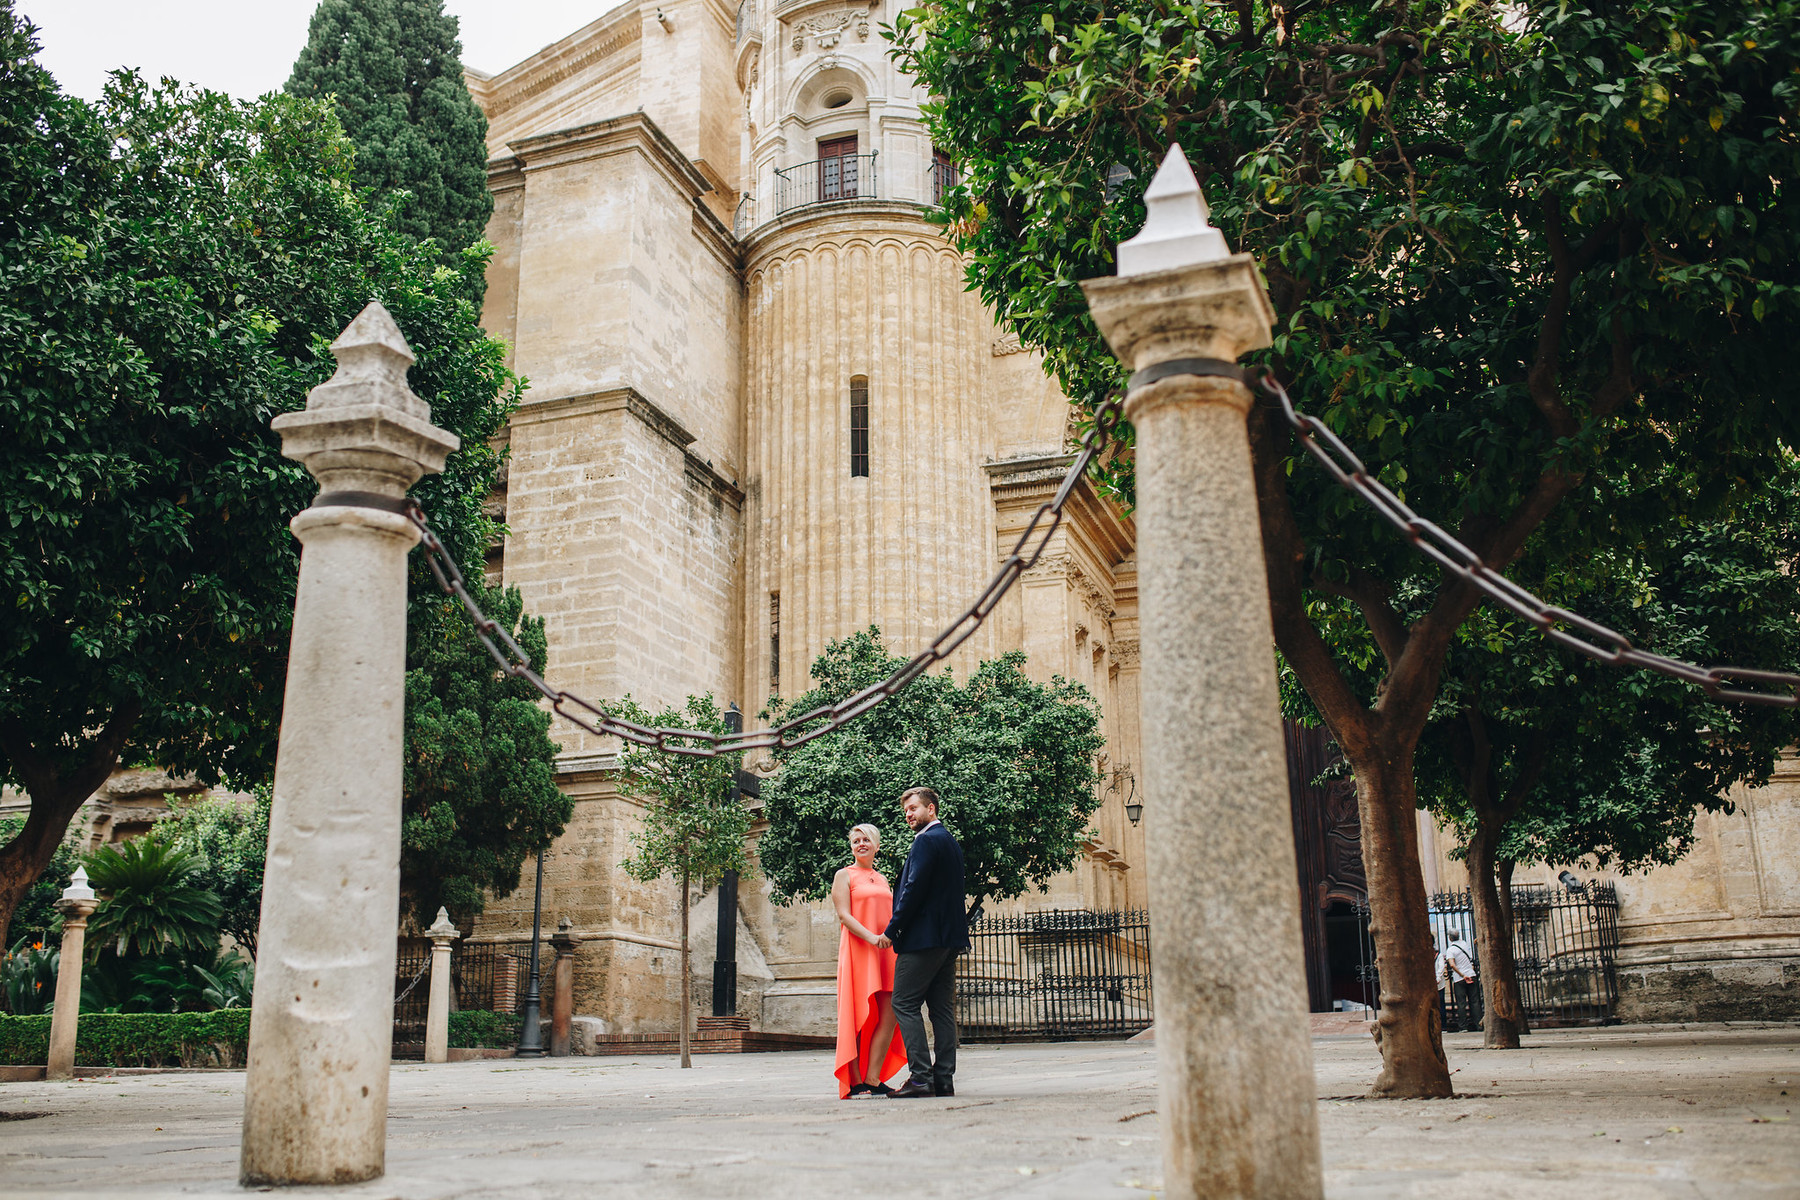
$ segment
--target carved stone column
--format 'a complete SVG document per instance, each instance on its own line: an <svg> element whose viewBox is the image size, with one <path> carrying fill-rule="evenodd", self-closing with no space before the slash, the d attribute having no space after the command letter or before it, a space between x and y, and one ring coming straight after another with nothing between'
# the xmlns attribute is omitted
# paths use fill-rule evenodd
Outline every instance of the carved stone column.
<svg viewBox="0 0 1800 1200"><path fill-rule="evenodd" d="M428 1006L424 1047L424 1062L441 1063L447 1061L451 979L451 943L461 935L448 918L447 909L441 906L436 921L426 931L432 942Z"/></svg>
<svg viewBox="0 0 1800 1200"><path fill-rule="evenodd" d="M78 1028L87 920L97 906L96 896L89 885L85 867L78 867L56 906L64 919L46 1069L46 1080L65 1080L73 1078Z"/></svg>
<svg viewBox="0 0 1800 1200"><path fill-rule="evenodd" d="M303 548L277 758L248 1058L240 1178L245 1185L332 1184L365 1180L383 1174L397 925L408 553L419 535L398 510L407 489L423 475L440 471L458 439L429 423L429 409L405 383L413 356L386 309L376 301L363 310L333 345L338 371L310 394L305 411L276 417L285 456L301 460L322 485L320 497L290 523Z"/></svg>
<svg viewBox="0 0 1800 1200"><path fill-rule="evenodd" d="M1294 858L1268 596L1246 425L1252 395L1229 364L1247 350L1268 346L1273 315L1250 255L1229 255L1180 148L1174 147L1145 195L1150 214L1143 234L1119 248L1120 276L1083 283L1094 318L1121 360L1139 373L1126 399L1126 414L1136 427L1144 798L1166 1195L1177 1200L1314 1200L1322 1195L1314 1078L1306 1013Z"/></svg>
<svg viewBox="0 0 1800 1200"><path fill-rule="evenodd" d="M551 939L555 954L553 972L553 995L550 1046L549 1055L559 1057L570 1055L573 1008L573 972L576 941L572 933L572 921L565 915L559 922L557 932Z"/></svg>

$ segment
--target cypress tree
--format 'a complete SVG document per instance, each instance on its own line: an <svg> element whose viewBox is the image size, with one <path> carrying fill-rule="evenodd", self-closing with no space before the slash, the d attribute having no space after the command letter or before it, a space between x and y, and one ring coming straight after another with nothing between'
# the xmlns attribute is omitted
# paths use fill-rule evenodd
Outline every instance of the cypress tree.
<svg viewBox="0 0 1800 1200"><path fill-rule="evenodd" d="M356 149L354 181L385 192L403 189L413 194L398 216L398 226L413 237L436 239L446 259L454 260L464 248L481 238L493 205L485 173L487 120L466 89L461 62L458 19L444 12L442 0L321 0L311 19L308 43L297 60L286 90L300 97L334 96L341 123ZM472 281L478 289L482 281L478 273Z"/></svg>

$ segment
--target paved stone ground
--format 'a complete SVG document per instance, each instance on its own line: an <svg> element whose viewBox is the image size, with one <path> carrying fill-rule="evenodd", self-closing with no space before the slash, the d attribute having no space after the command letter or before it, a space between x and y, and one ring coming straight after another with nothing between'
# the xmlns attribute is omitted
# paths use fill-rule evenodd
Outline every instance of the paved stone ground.
<svg viewBox="0 0 1800 1200"><path fill-rule="evenodd" d="M1160 1182L1153 1047L1103 1043L965 1048L954 1100L837 1102L827 1052L702 1057L686 1072L668 1058L501 1061L395 1067L386 1179L326 1193L361 1200L528 1200L571 1197L831 1198L887 1196L1077 1198L1153 1195ZM1377 1058L1366 1036L1315 1039L1328 1195L1335 1200L1418 1197L1464 1200L1800 1197L1800 1027L1709 1027L1537 1032L1521 1052L1481 1051L1473 1034L1446 1039L1461 1099L1386 1103L1352 1098L1372 1080ZM0 1085L0 1111L48 1116L0 1121L0 1194L11 1200L130 1198L233 1193L243 1074L223 1071Z"/></svg>

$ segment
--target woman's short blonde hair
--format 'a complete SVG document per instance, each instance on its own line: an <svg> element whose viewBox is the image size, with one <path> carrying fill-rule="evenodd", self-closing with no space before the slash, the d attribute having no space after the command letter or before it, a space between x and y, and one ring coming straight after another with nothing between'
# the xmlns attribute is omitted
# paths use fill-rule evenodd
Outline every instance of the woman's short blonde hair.
<svg viewBox="0 0 1800 1200"><path fill-rule="evenodd" d="M869 823L863 823L852 827L851 833L859 831L865 832L874 844L878 851L881 843L881 833L878 827Z"/></svg>

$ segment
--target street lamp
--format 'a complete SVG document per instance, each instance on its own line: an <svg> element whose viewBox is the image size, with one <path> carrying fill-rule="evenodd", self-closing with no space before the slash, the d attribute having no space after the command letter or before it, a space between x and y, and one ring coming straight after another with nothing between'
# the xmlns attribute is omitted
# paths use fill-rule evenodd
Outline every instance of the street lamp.
<svg viewBox="0 0 1800 1200"><path fill-rule="evenodd" d="M1144 805L1135 799L1135 777L1129 762L1121 764L1110 771L1106 771L1103 756L1100 763L1101 781L1105 783L1104 792L1100 797L1103 803L1108 796L1124 794L1124 810L1133 827L1139 825Z"/></svg>
<svg viewBox="0 0 1800 1200"><path fill-rule="evenodd" d="M516 1052L516 1057L540 1057L544 1055L540 1026L541 991L540 954L541 905L544 858L544 851L540 847L537 856L533 927L529 967L529 978L524 1007L521 1037Z"/></svg>
<svg viewBox="0 0 1800 1200"><path fill-rule="evenodd" d="M1135 778L1132 774L1128 763L1123 769L1128 789L1124 806L1124 810L1133 827L1138 826L1142 816L1144 805L1135 799Z"/></svg>

